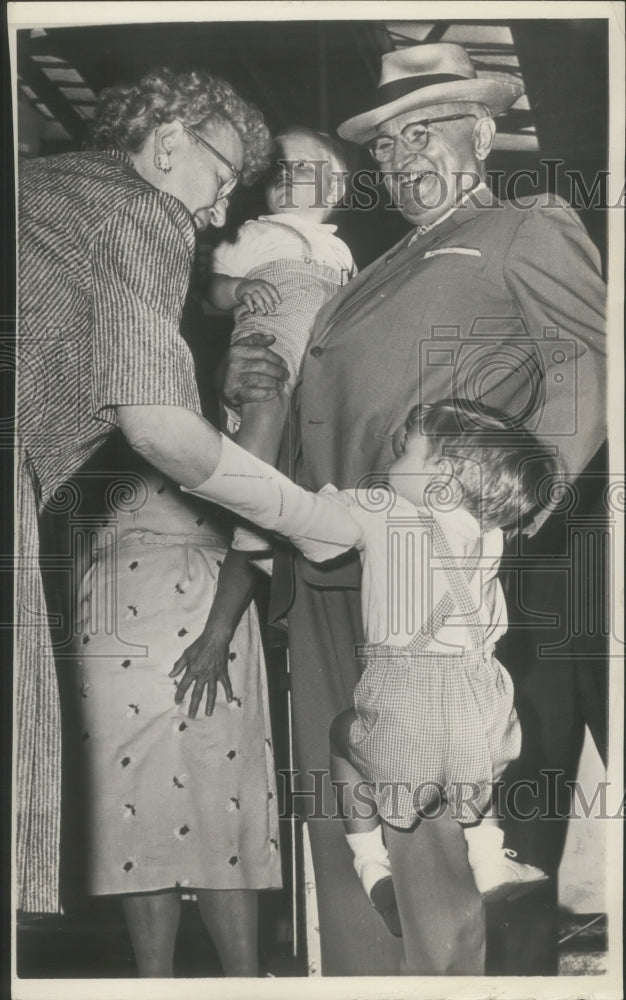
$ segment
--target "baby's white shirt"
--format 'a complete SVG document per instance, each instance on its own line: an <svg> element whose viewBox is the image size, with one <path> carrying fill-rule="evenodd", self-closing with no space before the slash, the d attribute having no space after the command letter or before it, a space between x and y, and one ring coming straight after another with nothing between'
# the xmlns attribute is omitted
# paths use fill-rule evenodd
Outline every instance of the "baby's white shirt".
<svg viewBox="0 0 626 1000"><path fill-rule="evenodd" d="M331 224L311 222L305 217L292 212L260 216L258 220L249 220L240 227L234 242L223 241L213 252L212 267L214 273L223 274L233 277L243 277L256 267L282 259L302 259L305 255L303 242L299 235L303 236L311 247L312 260L329 267L344 275L344 284L357 272L349 247L335 235L337 226Z"/></svg>

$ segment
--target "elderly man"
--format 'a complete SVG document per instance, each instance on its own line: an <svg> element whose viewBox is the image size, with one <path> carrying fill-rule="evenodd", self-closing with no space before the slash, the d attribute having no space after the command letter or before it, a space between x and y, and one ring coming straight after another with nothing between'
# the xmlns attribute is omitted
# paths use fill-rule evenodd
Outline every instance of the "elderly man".
<svg viewBox="0 0 626 1000"><path fill-rule="evenodd" d="M329 481L341 489L355 486L368 472L384 470L392 458L391 436L412 405L458 395L499 407L553 444L572 475L582 470L602 442L605 430L601 408L604 346L603 289L597 253L575 214L556 199L542 208L496 202L484 183L485 163L493 144L496 117L521 96L520 82L502 73L479 77L462 47L444 43L418 46L385 55L376 106L339 126L340 137L367 145L382 172L393 201L412 228L406 237L345 287L319 314L308 350L299 397L299 414L291 449L291 469L301 484L317 490ZM385 827L403 933L404 954L356 882L340 821L320 818L334 815L333 791L312 773L328 767L328 727L334 715L349 705L360 668L354 649L363 640L359 606L359 566L357 558L325 570L298 559L291 575L276 571L275 608L281 605L279 592L292 583L289 632L296 745L303 790L317 790L307 800L319 909L323 970L325 975L444 974L480 975L484 970L484 923L482 905L470 875L461 828L446 814L418 823L410 832ZM276 356L256 346L232 351L223 393L231 405L275 392Z"/></svg>

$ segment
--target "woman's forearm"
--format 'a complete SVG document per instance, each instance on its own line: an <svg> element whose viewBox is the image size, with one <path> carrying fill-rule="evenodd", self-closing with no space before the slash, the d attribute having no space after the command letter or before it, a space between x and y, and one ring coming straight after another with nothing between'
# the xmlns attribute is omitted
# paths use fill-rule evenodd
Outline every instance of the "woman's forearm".
<svg viewBox="0 0 626 1000"><path fill-rule="evenodd" d="M360 542L360 530L345 507L325 496L308 493L266 464L220 435L218 431L196 413L179 407L157 406L126 406L116 408L120 427L131 445L143 458L186 489L252 520L261 527L280 532L295 542L305 555L318 561L331 558Z"/></svg>
<svg viewBox="0 0 626 1000"><path fill-rule="evenodd" d="M319 562L330 559L361 543L361 529L343 502L331 495L306 491L284 476L270 465L260 460L228 439L223 438L219 464L214 473L204 482L189 490L196 495L220 504L262 528L282 534L293 542L309 558Z"/></svg>
<svg viewBox="0 0 626 1000"><path fill-rule="evenodd" d="M221 452L221 434L197 413L180 407L164 405L117 406L117 417L120 428L133 449L151 464L176 482L190 489L205 481L213 472L218 464Z"/></svg>

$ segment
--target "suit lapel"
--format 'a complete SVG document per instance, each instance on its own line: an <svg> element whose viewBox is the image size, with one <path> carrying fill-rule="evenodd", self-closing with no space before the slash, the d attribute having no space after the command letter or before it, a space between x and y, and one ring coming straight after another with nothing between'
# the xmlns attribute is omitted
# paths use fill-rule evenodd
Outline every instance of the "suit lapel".
<svg viewBox="0 0 626 1000"><path fill-rule="evenodd" d="M386 253L380 257L365 269L359 277L363 279L351 292L351 283L347 286L346 294L315 337L315 343L321 343L328 335L331 330L347 312L355 308L362 299L373 296L379 288L405 269L409 269L423 258L424 253L440 245L453 233L475 218L478 212L485 209L485 203L477 204L463 204L448 218L422 235L416 235L415 228Z"/></svg>

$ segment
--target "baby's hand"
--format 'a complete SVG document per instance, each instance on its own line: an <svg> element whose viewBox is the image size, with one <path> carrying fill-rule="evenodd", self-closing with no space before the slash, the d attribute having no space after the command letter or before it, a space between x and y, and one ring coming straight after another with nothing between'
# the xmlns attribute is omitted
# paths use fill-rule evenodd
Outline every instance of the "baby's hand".
<svg viewBox="0 0 626 1000"><path fill-rule="evenodd" d="M258 312L264 315L275 312L276 305L281 303L281 298L276 288L268 282L261 280L251 280L243 279L236 287L234 292L236 300L246 306L250 312L254 313Z"/></svg>

